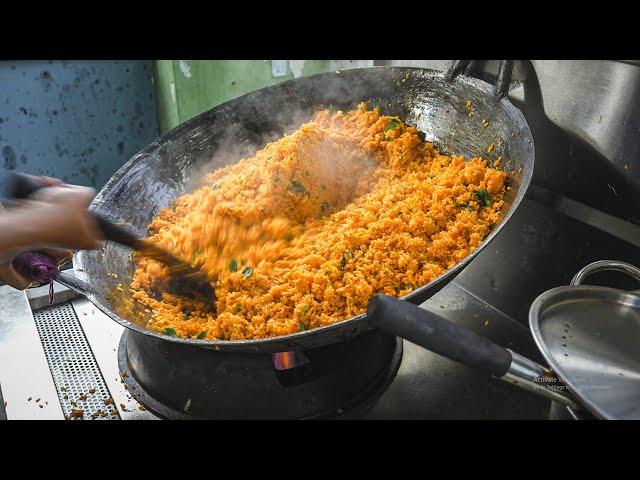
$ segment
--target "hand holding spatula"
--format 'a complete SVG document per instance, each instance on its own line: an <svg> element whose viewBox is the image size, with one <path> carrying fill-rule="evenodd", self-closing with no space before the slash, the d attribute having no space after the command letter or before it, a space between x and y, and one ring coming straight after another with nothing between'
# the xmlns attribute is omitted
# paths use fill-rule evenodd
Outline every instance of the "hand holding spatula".
<svg viewBox="0 0 640 480"><path fill-rule="evenodd" d="M66 222L70 225L57 223L63 218L73 218L67 211L65 215L56 215L60 206L66 203L70 209L77 208L78 202L73 200L71 196L86 195L88 205L92 197L87 194L92 190L81 187L68 186L22 174L8 173L0 181L0 201L14 205L18 200L31 199L51 205L50 215L46 215L46 208L38 210L35 221L43 222L51 227L47 229L55 233L52 237L56 243L82 249L97 247L96 237L133 248L140 253L166 265L170 271L169 289L171 293L199 300L211 305L215 302L215 293L209 281L201 272L164 249L156 246L147 240L139 238L97 213L90 211L84 222ZM48 266L43 264L45 257L29 255L25 252L14 258L13 265L17 272L33 281L41 282L51 279L59 280L56 263L53 259ZM40 278L45 271L55 274L47 278ZM82 216L84 212L77 212L76 216Z"/></svg>

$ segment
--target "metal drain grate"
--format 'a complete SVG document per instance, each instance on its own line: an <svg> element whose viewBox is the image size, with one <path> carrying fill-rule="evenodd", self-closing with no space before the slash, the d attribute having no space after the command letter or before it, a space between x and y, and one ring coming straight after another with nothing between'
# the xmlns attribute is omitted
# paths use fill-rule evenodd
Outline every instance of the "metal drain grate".
<svg viewBox="0 0 640 480"><path fill-rule="evenodd" d="M104 401L112 398L73 308L69 302L34 311L35 321L63 411L66 418L72 418L72 409L76 409L75 413L79 414L78 410L83 410L83 419L121 419L113 403L105 405Z"/></svg>

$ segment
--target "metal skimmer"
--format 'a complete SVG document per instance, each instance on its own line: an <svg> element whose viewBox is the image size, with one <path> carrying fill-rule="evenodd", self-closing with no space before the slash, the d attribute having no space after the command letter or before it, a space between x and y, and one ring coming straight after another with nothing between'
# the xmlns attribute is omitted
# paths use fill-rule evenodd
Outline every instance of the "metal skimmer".
<svg viewBox="0 0 640 480"><path fill-rule="evenodd" d="M105 419L118 420L120 416L115 405L111 403L105 404L111 396L74 310L70 303L40 309L34 312L35 322L53 378L60 403L67 419L74 418L71 411L75 408L77 416L82 409L82 419Z"/></svg>

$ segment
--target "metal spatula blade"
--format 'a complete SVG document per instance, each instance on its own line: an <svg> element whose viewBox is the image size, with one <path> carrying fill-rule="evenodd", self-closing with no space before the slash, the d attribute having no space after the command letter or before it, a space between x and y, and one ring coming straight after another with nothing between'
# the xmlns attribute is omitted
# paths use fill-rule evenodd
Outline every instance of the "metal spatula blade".
<svg viewBox="0 0 640 480"><path fill-rule="evenodd" d="M214 290L209 281L202 271L195 269L189 264L179 259L165 250L158 247L147 240L135 238L135 248L139 254L146 256L166 265L169 269L170 273L170 277L168 286L169 292L179 296L183 296L209 304L213 307L216 299Z"/></svg>

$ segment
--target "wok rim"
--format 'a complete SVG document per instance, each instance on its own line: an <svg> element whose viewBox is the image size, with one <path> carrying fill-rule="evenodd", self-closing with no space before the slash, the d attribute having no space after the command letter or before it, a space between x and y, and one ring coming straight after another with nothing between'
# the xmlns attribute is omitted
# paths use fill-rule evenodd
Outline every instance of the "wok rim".
<svg viewBox="0 0 640 480"><path fill-rule="evenodd" d="M97 300L92 293L88 298L99 310L124 327L144 335L171 342L216 350L224 350L228 349L254 351L283 351L271 345L289 341L295 342L349 328L355 328L358 335L374 328L366 323L366 312L328 325L286 335L246 340L202 340L170 336L140 326L119 316ZM455 265L444 273L399 299L409 301L442 282L447 283L471 262L480 252L484 250L504 227L518 208L529 187L535 163L535 143L529 126L521 111L510 102L507 95L499 99L495 97L494 86L482 80L464 75L458 75L451 82L465 84L480 91L488 99L494 99L497 105L501 105L512 120L518 132L531 140L528 144L531 168L522 170L519 189L510 208L501 219L499 227L493 229L476 249ZM257 91L275 88L285 88L300 79L293 78L276 84L264 87L230 99L207 110L174 127L158 137L150 144L135 154L115 172L98 193L90 205L90 209L99 211L104 193L129 172L138 161L152 154L165 142L170 141L196 126L202 118L214 109L222 108L232 102ZM427 76L445 78L445 72L419 67L373 66L318 73L301 79L325 76L338 75L343 71L355 72L379 70L415 71ZM73 261L80 260L84 251L74 252ZM361 323L366 325L358 327Z"/></svg>

